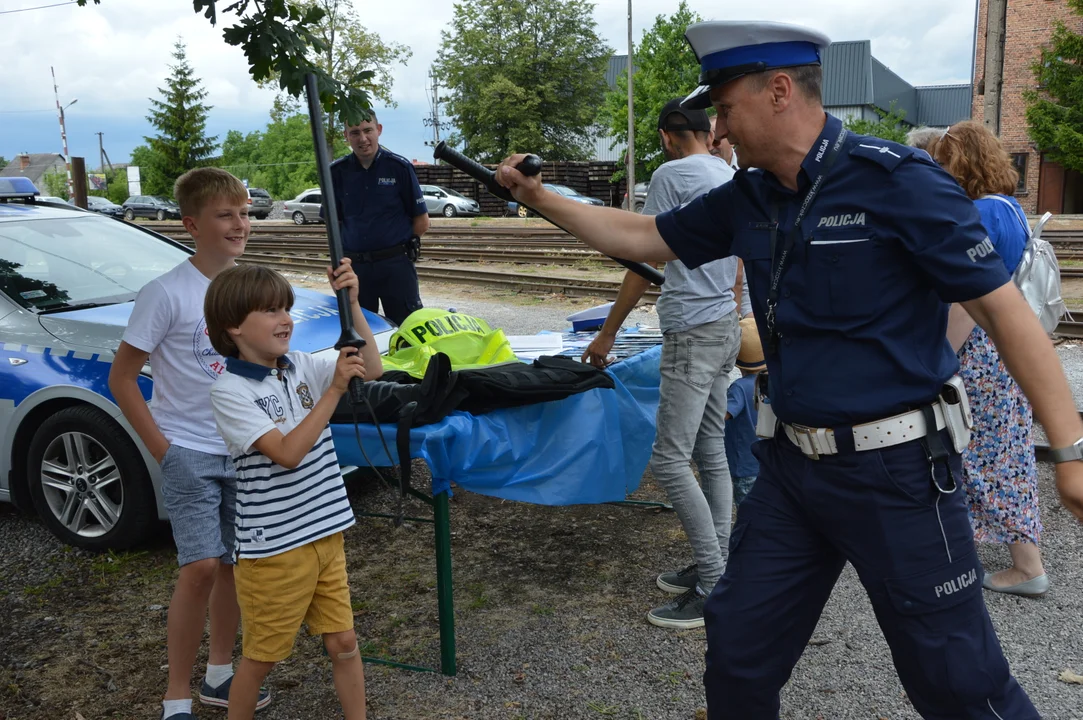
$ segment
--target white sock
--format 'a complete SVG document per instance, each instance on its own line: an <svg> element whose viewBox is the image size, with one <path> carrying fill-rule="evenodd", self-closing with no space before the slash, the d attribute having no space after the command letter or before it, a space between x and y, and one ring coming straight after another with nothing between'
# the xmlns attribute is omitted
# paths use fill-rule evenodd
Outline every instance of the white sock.
<svg viewBox="0 0 1083 720"><path fill-rule="evenodd" d="M192 709L192 700L190 699L170 700L163 700L163 718L167 719L172 716L184 713L191 713Z"/></svg>
<svg viewBox="0 0 1083 720"><path fill-rule="evenodd" d="M213 688L217 688L232 677L233 673L233 669L232 664L218 665L207 664L206 681Z"/></svg>

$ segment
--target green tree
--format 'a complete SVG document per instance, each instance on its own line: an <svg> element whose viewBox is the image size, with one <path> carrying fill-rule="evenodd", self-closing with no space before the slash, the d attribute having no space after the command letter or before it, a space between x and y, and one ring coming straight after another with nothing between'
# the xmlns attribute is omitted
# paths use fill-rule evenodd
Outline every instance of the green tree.
<svg viewBox="0 0 1083 720"><path fill-rule="evenodd" d="M657 15L652 27L645 31L639 44L634 49L633 99L635 118L635 142L636 178L645 178L664 162L657 127L658 116L665 104L673 98L685 95L698 85L699 65L693 52L683 36L689 25L702 20L698 13L689 9L685 0L681 0L676 12L669 16ZM628 77L627 70L617 78L617 89L606 94L603 119L616 140L611 147L628 147L628 123L627 100ZM626 171L622 169L615 176L622 177Z"/></svg>
<svg viewBox="0 0 1083 720"><path fill-rule="evenodd" d="M350 0L300 0L299 5L307 11L313 7L323 12L323 18L312 27L312 33L322 42L323 50L311 49L308 55L310 62L334 77L360 77L367 68L371 74L359 84L362 89L388 106L397 107L390 90L393 85L392 67L397 64L405 64L412 55L411 49L399 43L385 43L377 33L365 29L361 24ZM329 153L333 154L334 137L342 133L341 112L329 112L325 119L325 133Z"/></svg>
<svg viewBox="0 0 1083 720"><path fill-rule="evenodd" d="M138 167L140 174L140 186L141 194L148 195L172 196L172 184L175 180L171 181L164 175L160 156L147 145L139 145L132 152L130 165Z"/></svg>
<svg viewBox="0 0 1083 720"><path fill-rule="evenodd" d="M590 0L463 0L455 4L451 29L442 31L436 70L448 92L444 105L468 154L482 161L494 162L515 151L535 151L548 160L576 160L588 158L606 88L604 74L612 51L598 35Z"/></svg>
<svg viewBox="0 0 1083 720"><path fill-rule="evenodd" d="M52 171L45 173L42 177L42 182L45 191L41 194L59 197L68 200L69 198L66 173Z"/></svg>
<svg viewBox="0 0 1083 720"><path fill-rule="evenodd" d="M319 53L324 51L323 43L311 30L322 18L320 7L301 8L292 0L225 0L228 4L223 10L237 15L237 22L222 32L227 44L241 47L249 61L251 77L258 83L277 81L280 87L293 97L299 97L305 88L305 75L310 72L315 75L318 93L325 112L337 110L355 124L370 113L370 97L364 88L374 74L369 70L360 71L351 76L334 77L322 68L312 63L307 56L310 50ZM213 26L217 24L218 0L193 0L194 12L203 13ZM85 6L89 0L76 0L80 6ZM94 4L100 4L101 0L93 0Z"/></svg>
<svg viewBox="0 0 1083 720"><path fill-rule="evenodd" d="M846 119L844 123L845 127L856 134L873 136L906 145L909 128L904 123L905 111L896 109L896 103L892 100L888 112L873 106L874 111L878 117L878 121L873 121L851 117Z"/></svg>
<svg viewBox="0 0 1083 720"><path fill-rule="evenodd" d="M8 163L8 162L5 157L1 156L0 157L0 170L2 170Z"/></svg>
<svg viewBox="0 0 1083 720"><path fill-rule="evenodd" d="M177 178L189 169L205 166L215 149L217 137L207 137L205 133L207 115L210 107L201 103L207 94L188 63L184 44L179 40L175 43L173 56L177 64L170 66L171 75L167 80L167 88L158 88L163 100L151 99L152 109L147 119L159 132L155 137L144 137L152 153L156 194L172 194L172 185ZM165 183L166 188L158 187L158 179Z"/></svg>
<svg viewBox="0 0 1083 720"><path fill-rule="evenodd" d="M1031 67L1041 92L1030 91L1024 94L1027 104L1026 116L1030 135L1040 153L1046 153L1049 159L1073 170L1083 171L1083 36L1072 31L1064 22L1056 20L1050 44L1042 49L1040 57ZM1067 4L1076 15L1083 16L1083 0L1067 0Z"/></svg>

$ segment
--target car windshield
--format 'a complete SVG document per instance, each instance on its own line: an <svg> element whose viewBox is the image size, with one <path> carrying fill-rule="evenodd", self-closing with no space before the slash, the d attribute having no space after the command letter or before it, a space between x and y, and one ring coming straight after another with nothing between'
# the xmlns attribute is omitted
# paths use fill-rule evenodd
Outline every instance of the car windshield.
<svg viewBox="0 0 1083 720"><path fill-rule="evenodd" d="M188 252L130 226L97 216L77 215L73 212L72 217L0 223L0 290L22 307L37 312L46 312L130 301L144 285L177 265L189 256Z"/></svg>
<svg viewBox="0 0 1083 720"><path fill-rule="evenodd" d="M469 199L460 193L452 189L448 188L441 188L447 193L452 196L460 198L465 200Z"/></svg>
<svg viewBox="0 0 1083 720"><path fill-rule="evenodd" d="M575 191L567 186L559 185L551 185L550 187L556 192L562 195L567 196L576 196L580 194Z"/></svg>
<svg viewBox="0 0 1083 720"><path fill-rule="evenodd" d="M169 206L177 206L174 200L165 197L159 196L152 196L152 199L159 202Z"/></svg>

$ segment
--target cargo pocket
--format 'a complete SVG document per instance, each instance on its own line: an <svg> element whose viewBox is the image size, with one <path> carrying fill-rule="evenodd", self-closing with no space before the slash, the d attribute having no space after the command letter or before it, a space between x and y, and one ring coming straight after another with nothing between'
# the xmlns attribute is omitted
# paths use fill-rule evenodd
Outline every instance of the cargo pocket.
<svg viewBox="0 0 1083 720"><path fill-rule="evenodd" d="M984 571L974 551L955 561L942 565L933 571L903 578L885 579L885 583L890 602L897 615L897 626L889 633L900 674L908 676L908 683L922 699L963 715L963 709L981 706L1004 685L1008 676L1008 669L985 610L981 594Z"/></svg>

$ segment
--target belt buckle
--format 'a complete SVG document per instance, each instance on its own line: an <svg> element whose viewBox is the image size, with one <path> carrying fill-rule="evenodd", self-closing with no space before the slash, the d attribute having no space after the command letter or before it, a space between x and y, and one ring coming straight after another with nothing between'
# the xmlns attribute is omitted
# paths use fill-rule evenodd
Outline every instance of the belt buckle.
<svg viewBox="0 0 1083 720"><path fill-rule="evenodd" d="M803 453L809 458L815 460L819 460L821 455L817 452L816 435L816 428L812 428L796 424L791 424L790 427L799 439L802 435L808 439L808 444L810 449L810 453ZM801 449L799 441L798 448Z"/></svg>

